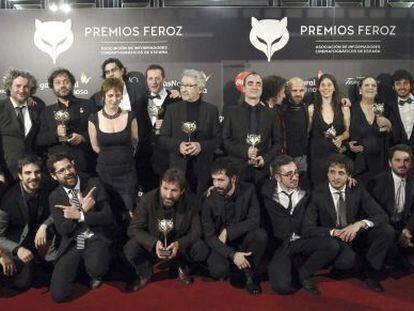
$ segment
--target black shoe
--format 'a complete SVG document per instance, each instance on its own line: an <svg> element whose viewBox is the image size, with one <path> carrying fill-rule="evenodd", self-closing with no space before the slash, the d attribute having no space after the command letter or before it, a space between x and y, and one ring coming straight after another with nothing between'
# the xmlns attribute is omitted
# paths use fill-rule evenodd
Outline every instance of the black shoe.
<svg viewBox="0 0 414 311"><path fill-rule="evenodd" d="M90 287L93 291L94 290L100 287L103 283L103 281L99 279L95 278L92 278L90 281Z"/></svg>
<svg viewBox="0 0 414 311"><path fill-rule="evenodd" d="M369 289L370 289L375 292L379 293L384 291L384 290L379 281L373 278L367 277L369 278L366 278L365 282Z"/></svg>
<svg viewBox="0 0 414 311"><path fill-rule="evenodd" d="M135 279L135 280L127 282L125 288L126 291L130 292L134 292L145 287L149 281L149 279L139 278L139 277Z"/></svg>
<svg viewBox="0 0 414 311"><path fill-rule="evenodd" d="M302 286L303 289L309 293L313 295L320 295L320 292L316 285L313 284L310 280L305 278L300 282Z"/></svg>
<svg viewBox="0 0 414 311"><path fill-rule="evenodd" d="M245 287L247 292L252 295L258 295L262 293L262 290L258 281L257 281L252 277L247 277L246 279L246 283Z"/></svg>
<svg viewBox="0 0 414 311"><path fill-rule="evenodd" d="M178 268L178 277L181 282L186 285L190 285L194 282L194 278L188 274L185 268L179 267Z"/></svg>

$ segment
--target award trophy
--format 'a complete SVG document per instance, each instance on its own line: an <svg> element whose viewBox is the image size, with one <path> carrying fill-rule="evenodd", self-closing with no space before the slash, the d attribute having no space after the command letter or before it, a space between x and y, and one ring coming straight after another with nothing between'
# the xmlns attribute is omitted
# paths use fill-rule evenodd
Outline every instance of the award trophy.
<svg viewBox="0 0 414 311"><path fill-rule="evenodd" d="M255 148L255 146L261 142L261 135L259 134L247 134L246 142L254 148ZM254 159L249 159L248 162L248 164L253 166L254 167L258 167L258 161Z"/></svg>
<svg viewBox="0 0 414 311"><path fill-rule="evenodd" d="M332 140L336 138L337 132L336 134L336 130L332 124L331 127L326 130L325 133L325 137ZM346 147L342 145L341 146L338 150L339 153L344 153L346 151Z"/></svg>
<svg viewBox="0 0 414 311"><path fill-rule="evenodd" d="M172 231L174 227L174 224L172 219L161 219L163 220L158 220L158 227L159 231L163 234L164 238L164 245L163 249L160 250L160 256L165 257L171 256L172 250L167 250L168 245L167 240L168 233Z"/></svg>
<svg viewBox="0 0 414 311"><path fill-rule="evenodd" d="M159 116L163 113L164 109L162 106L158 106L154 104L148 106L148 112L150 116L151 117L155 117L156 119L155 123L159 120ZM155 135L159 135L160 134L160 130L156 128L156 123L154 125L154 131Z"/></svg>
<svg viewBox="0 0 414 311"><path fill-rule="evenodd" d="M374 103L373 106L373 111L376 117L380 117L383 116L384 110L384 104L382 103ZM382 132L386 131L386 128L380 126L379 129L380 132Z"/></svg>
<svg viewBox="0 0 414 311"><path fill-rule="evenodd" d="M194 122L184 122L182 125L182 131L188 135L188 142L191 142L191 135L196 131L197 127L195 120Z"/></svg>
<svg viewBox="0 0 414 311"><path fill-rule="evenodd" d="M70 120L70 115L68 111L66 110L59 110L54 112L54 118L59 124L64 125ZM59 136L58 138L59 142L64 142L68 141L69 138L66 134L65 136Z"/></svg>

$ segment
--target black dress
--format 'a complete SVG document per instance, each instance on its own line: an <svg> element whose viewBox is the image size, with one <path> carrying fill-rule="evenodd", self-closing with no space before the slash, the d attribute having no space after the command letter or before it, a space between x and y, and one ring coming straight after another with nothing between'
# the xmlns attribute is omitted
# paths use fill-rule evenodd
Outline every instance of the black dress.
<svg viewBox="0 0 414 311"><path fill-rule="evenodd" d="M352 105L351 110L350 141L356 141L364 147L364 152L353 154L354 162L354 175L358 181L365 183L371 178L383 171L385 169L386 145L388 134L387 132L381 132L375 120L371 126L367 120L359 102Z"/></svg>
<svg viewBox="0 0 414 311"><path fill-rule="evenodd" d="M342 110L339 114L335 114L332 123L328 124L323 120L322 113L315 109L313 116L311 133L310 138L310 154L311 174L311 178L313 185L320 183L327 180L327 159L333 154L338 153L338 150L332 141L332 139L326 137L325 132L332 126L335 128L337 136L342 134L345 130L344 120Z"/></svg>
<svg viewBox="0 0 414 311"><path fill-rule="evenodd" d="M128 117L127 124L124 130L114 133L106 133L100 130L99 125L98 112L90 117L90 120L95 126L97 134L97 140L100 150L97 161L97 171L98 175L110 195L113 191L120 196L126 209L130 210L134 209L136 198L136 171L132 145L131 144L131 122L136 118L133 112L128 111Z"/></svg>

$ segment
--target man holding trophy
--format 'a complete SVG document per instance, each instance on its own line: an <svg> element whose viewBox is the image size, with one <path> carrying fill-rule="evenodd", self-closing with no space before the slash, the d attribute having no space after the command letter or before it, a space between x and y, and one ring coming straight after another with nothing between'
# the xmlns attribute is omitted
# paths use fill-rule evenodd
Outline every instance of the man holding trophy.
<svg viewBox="0 0 414 311"><path fill-rule="evenodd" d="M201 95L205 86L205 76L202 72L192 69L183 71L180 87L182 101L170 105L166 111L163 123L160 130L160 144L163 148L167 149L170 155L170 167L175 167L184 171L191 191L200 195L207 189L211 178L209 173L214 151L219 147L219 121L218 110L216 106L201 100Z"/></svg>
<svg viewBox="0 0 414 311"><path fill-rule="evenodd" d="M185 191L185 175L181 170L173 168L168 170L164 173L159 187L145 194L140 201L135 211L130 225L128 229L128 235L130 239L124 247L124 252L127 259L134 268L136 273L135 277L127 283L126 290L135 291L145 286L152 276L152 269L151 264L158 260L173 260L170 264L170 271L176 272L171 268L176 266L180 281L189 286L193 281L189 273L189 262L203 262L208 256L208 247L201 239L201 225L198 213L198 206L196 199L192 194Z"/></svg>
<svg viewBox="0 0 414 311"><path fill-rule="evenodd" d="M96 110L92 101L78 98L73 95L73 89L76 81L74 76L69 70L60 68L53 71L48 79L49 88L52 89L57 98L57 102L46 107L42 112L40 119L40 130L37 139L37 145L46 149L47 153L67 152L74 158L77 165L78 170L84 172L91 172L95 168L90 166L92 154L89 142L88 133L88 117Z"/></svg>

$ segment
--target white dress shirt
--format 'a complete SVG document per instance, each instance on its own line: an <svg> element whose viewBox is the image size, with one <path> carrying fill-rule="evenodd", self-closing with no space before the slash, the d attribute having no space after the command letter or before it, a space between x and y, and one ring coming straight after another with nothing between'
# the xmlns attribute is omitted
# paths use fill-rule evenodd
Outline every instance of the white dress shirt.
<svg viewBox="0 0 414 311"><path fill-rule="evenodd" d="M398 213L399 213L403 212L404 208L405 200L406 180L405 179L400 177L397 175L392 171L391 170L394 183L395 205L398 209ZM403 182L402 186L402 190L400 194L399 193L399 198L398 197L398 192L401 182ZM399 199L399 201L401 202L398 202L398 199Z"/></svg>
<svg viewBox="0 0 414 311"><path fill-rule="evenodd" d="M149 101L153 103L155 106L160 107L161 107L164 101L168 94L165 88L164 88L157 94L151 92L152 97L153 96L158 95L160 96L159 100L158 98L149 99ZM154 126L157 119L155 116L150 116L152 126Z"/></svg>
<svg viewBox="0 0 414 311"><path fill-rule="evenodd" d="M23 106L22 112L23 116L25 132L25 137L28 134L32 126L32 122L30 116L29 110L28 109L27 102L21 105L20 105L14 101L14 100L11 96L10 99L15 110L16 116L18 115L18 111L15 109Z"/></svg>
<svg viewBox="0 0 414 311"><path fill-rule="evenodd" d="M131 104L130 100L125 83L124 82L123 96L120 104L119 107L123 110L131 111Z"/></svg>
<svg viewBox="0 0 414 311"><path fill-rule="evenodd" d="M414 102L410 104L398 105L399 112L402 123L408 139L411 137L414 124ZM409 97L410 97L412 101L414 101L414 97L411 93ZM398 98L398 102L403 99L399 97Z"/></svg>

